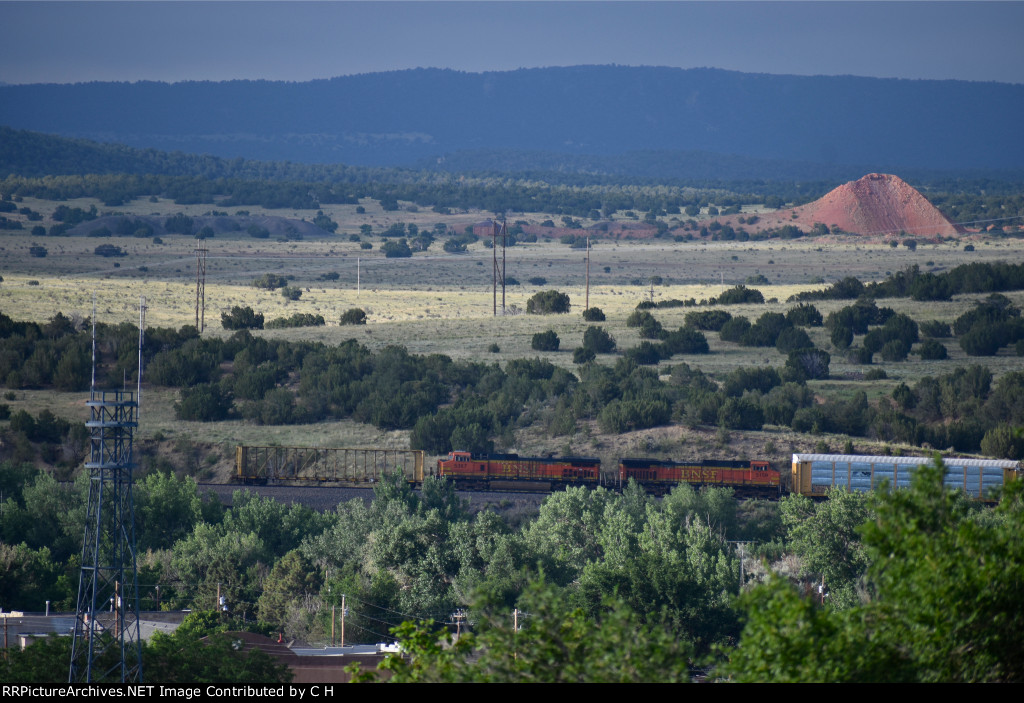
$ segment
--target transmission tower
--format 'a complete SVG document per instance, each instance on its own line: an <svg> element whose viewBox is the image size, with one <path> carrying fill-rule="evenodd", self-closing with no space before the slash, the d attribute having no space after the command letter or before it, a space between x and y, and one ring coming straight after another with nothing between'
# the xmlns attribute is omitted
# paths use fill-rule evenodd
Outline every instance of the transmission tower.
<svg viewBox="0 0 1024 703"><path fill-rule="evenodd" d="M197 330L202 334L205 324L205 289L206 267L206 258L208 250L204 247L199 247L194 250L196 257L196 306L195 313Z"/></svg>
<svg viewBox="0 0 1024 703"><path fill-rule="evenodd" d="M142 667L133 496L133 433L138 424L138 392L141 388L141 350L143 339L145 304L143 298L140 302L140 372L137 392L124 390L96 391L95 384L96 345L95 332L95 308L93 314L93 379L88 402L90 418L86 425L90 433L90 457L85 466L89 473L90 484L69 677L69 683L116 681L136 683L142 681Z"/></svg>
<svg viewBox="0 0 1024 703"><path fill-rule="evenodd" d="M501 288L502 310L504 315L506 302L505 295L505 270L506 264L507 230L506 224L503 218L502 223L492 222L493 281L493 315L497 315L497 293L499 284ZM499 236L501 240L501 255L500 268L497 255Z"/></svg>

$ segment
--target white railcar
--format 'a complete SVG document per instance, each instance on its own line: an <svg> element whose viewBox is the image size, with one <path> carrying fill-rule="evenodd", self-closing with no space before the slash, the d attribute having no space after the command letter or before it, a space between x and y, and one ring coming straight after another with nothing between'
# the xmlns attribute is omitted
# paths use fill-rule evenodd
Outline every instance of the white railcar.
<svg viewBox="0 0 1024 703"><path fill-rule="evenodd" d="M905 457L827 454L792 454L792 492L812 497L823 496L833 487L845 487L851 491L864 492L880 487L883 483L898 488L908 487L917 468L924 464L931 464L935 459L925 456ZM988 499L1008 481L1020 475L1020 465L1017 461L967 458L943 458L946 471L944 483L950 488L961 489L973 498Z"/></svg>

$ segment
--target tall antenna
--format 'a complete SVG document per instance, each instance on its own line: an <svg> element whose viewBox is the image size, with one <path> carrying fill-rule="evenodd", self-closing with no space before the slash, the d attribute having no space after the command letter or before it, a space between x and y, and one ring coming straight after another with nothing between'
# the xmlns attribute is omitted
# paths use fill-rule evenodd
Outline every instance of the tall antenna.
<svg viewBox="0 0 1024 703"><path fill-rule="evenodd" d="M93 364L89 406L90 457L85 466L89 473L89 497L86 515L75 623L68 677L69 683L116 681L136 683L142 681L142 641L140 635L133 496L133 433L138 424L138 403L132 392L124 390L95 391L96 356L96 320L94 303L93 318ZM140 307L140 326L144 320L144 299ZM140 331L140 370L142 336Z"/></svg>
<svg viewBox="0 0 1024 703"><path fill-rule="evenodd" d="M208 251L205 247L201 246L195 249L196 259L196 307L195 314L197 330L202 334L205 324L205 289L206 267L206 256Z"/></svg>
<svg viewBox="0 0 1024 703"><path fill-rule="evenodd" d="M93 292L92 299L92 362L91 375L90 396L90 400L94 399L95 389L96 352L96 299L95 292Z"/></svg>
<svg viewBox="0 0 1024 703"><path fill-rule="evenodd" d="M505 281L507 237L507 228L504 216L500 225L492 220L492 245L493 267L493 315L497 315L497 291L500 284L502 295L502 310L504 315L506 304L506 286ZM498 239L500 235L502 254L500 267L497 259Z"/></svg>
<svg viewBox="0 0 1024 703"><path fill-rule="evenodd" d="M139 313L139 331L138 354L137 391L137 400L139 408L141 409L141 384L143 372L143 351L144 341L145 319L147 308L145 296L140 296Z"/></svg>

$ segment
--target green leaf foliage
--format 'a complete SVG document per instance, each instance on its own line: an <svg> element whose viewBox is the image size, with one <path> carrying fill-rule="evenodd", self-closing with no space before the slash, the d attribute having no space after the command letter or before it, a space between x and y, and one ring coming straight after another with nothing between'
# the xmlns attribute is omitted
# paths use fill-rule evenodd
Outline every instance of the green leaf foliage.
<svg viewBox="0 0 1024 703"><path fill-rule="evenodd" d="M830 578L841 580L863 561L867 565L862 594L844 610L819 606L778 581L755 589L745 598L748 619L739 645L719 672L731 679L745 681L817 681L1024 682L1024 612L1017 606L1024 595L1024 547L1019 537L1024 524L1024 488L1019 480L1009 483L997 509L982 508L943 486L943 464L937 460L918 469L909 489L874 494L873 517L857 528L863 546L854 548L848 527L859 518L848 494L832 494L828 502L839 499L835 508L816 508L794 501L788 509L790 524L808 546L807 553L821 571L841 569ZM832 516L829 525L818 518Z"/></svg>

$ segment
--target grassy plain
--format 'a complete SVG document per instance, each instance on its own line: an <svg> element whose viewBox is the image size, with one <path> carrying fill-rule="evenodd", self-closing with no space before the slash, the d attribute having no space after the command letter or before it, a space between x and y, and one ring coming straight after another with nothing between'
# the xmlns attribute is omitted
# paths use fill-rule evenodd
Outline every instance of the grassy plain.
<svg viewBox="0 0 1024 703"><path fill-rule="evenodd" d="M324 209L340 224L339 235L288 242L252 239L243 234L207 240L205 335L225 335L219 316L235 305L250 306L270 320L298 312L323 314L327 327L263 331L262 335L336 343L353 338L373 348L399 343L414 353L443 353L455 358L499 362L538 355L566 368L588 325L580 316L585 302L585 252L551 240L508 248L505 274L521 283L506 289L507 312L523 311L531 294L553 287L570 295L573 308L569 315L499 314L493 315L493 253L480 242L458 256L444 253L439 243L409 259L385 259L379 251L380 236L372 236L373 250L363 250L347 236L369 223L378 231L396 221L415 222L424 230L441 221L459 229L487 217L478 211L448 217L429 212L384 213L368 202L362 215L352 205ZM976 252L963 252L963 242L921 243L915 251L882 243L836 238L762 242L595 241L591 255L589 304L603 309L608 319L603 325L615 338L621 351L639 343L638 333L624 324L640 299L705 299L759 274L770 283L756 286L770 303L728 307L729 312L754 318L767 311L785 312L789 296L848 275L874 281L914 263L924 270L942 271L968 261L1021 261L1024 243L1008 239L975 240ZM0 232L0 310L17 319L45 321L58 312L82 318L90 316L94 297L99 321L137 323L139 296L147 298L147 326L177 327L195 322L195 239L164 235L162 244L138 238L44 237ZM837 450L842 438L805 437L780 429L754 433L733 432L727 442L713 430L668 426L614 437L602 436L594 423L583 423L575 438L545 436L542 410L536 411L541 422L521 432L513 449L523 452L566 451L612 458L629 452L684 457L712 451L718 456L769 454L776 459L824 440ZM348 421L289 427L260 427L242 422L188 423L174 419L174 391L155 389L146 392L140 436L186 439L209 446L219 468L226 469L235 443L264 443L407 447L407 432L386 432ZM813 386L822 396L866 390L872 399L889 393L894 384L948 371L964 363L984 363L997 374L1020 368L1019 357L968 358L954 341L947 340L948 361L881 363L889 379L864 381L865 367L848 364L839 353L833 354L832 377ZM661 364L663 373L682 360L719 378L740 366L782 365L785 359L773 349L751 349L720 341L716 333L708 333L711 355L677 357ZM980 296L961 296L943 303L899 299L880 302L921 321L935 319L950 322ZM11 409L53 409L58 415L86 417L82 395L18 390ZM289 284L303 289L301 300L288 302L279 293L255 289L250 281L266 272L295 278ZM139 201L121 210L131 214L201 213L206 208L177 206ZM530 348L532 334L549 329L560 335L562 351L538 354ZM653 311L667 329L679 328L689 307ZM338 326L339 315L354 306L367 311L367 326ZM120 246L128 255L106 259L92 253L98 243ZM825 329L808 329L817 346L832 352ZM25 204L48 217L56 204L26 200ZM28 251L33 244L47 247L46 258L33 258ZM817 303L824 316L845 303ZM546 215L521 214L513 218L539 223ZM310 213L268 212L278 216L310 217ZM599 363L615 363L615 354L599 356ZM545 285L528 284L530 277L545 277ZM665 283L650 287L650 277L659 275ZM1016 304L1024 304L1024 293L1011 293ZM89 207L89 200L69 204ZM337 272L337 281L322 278Z"/></svg>

